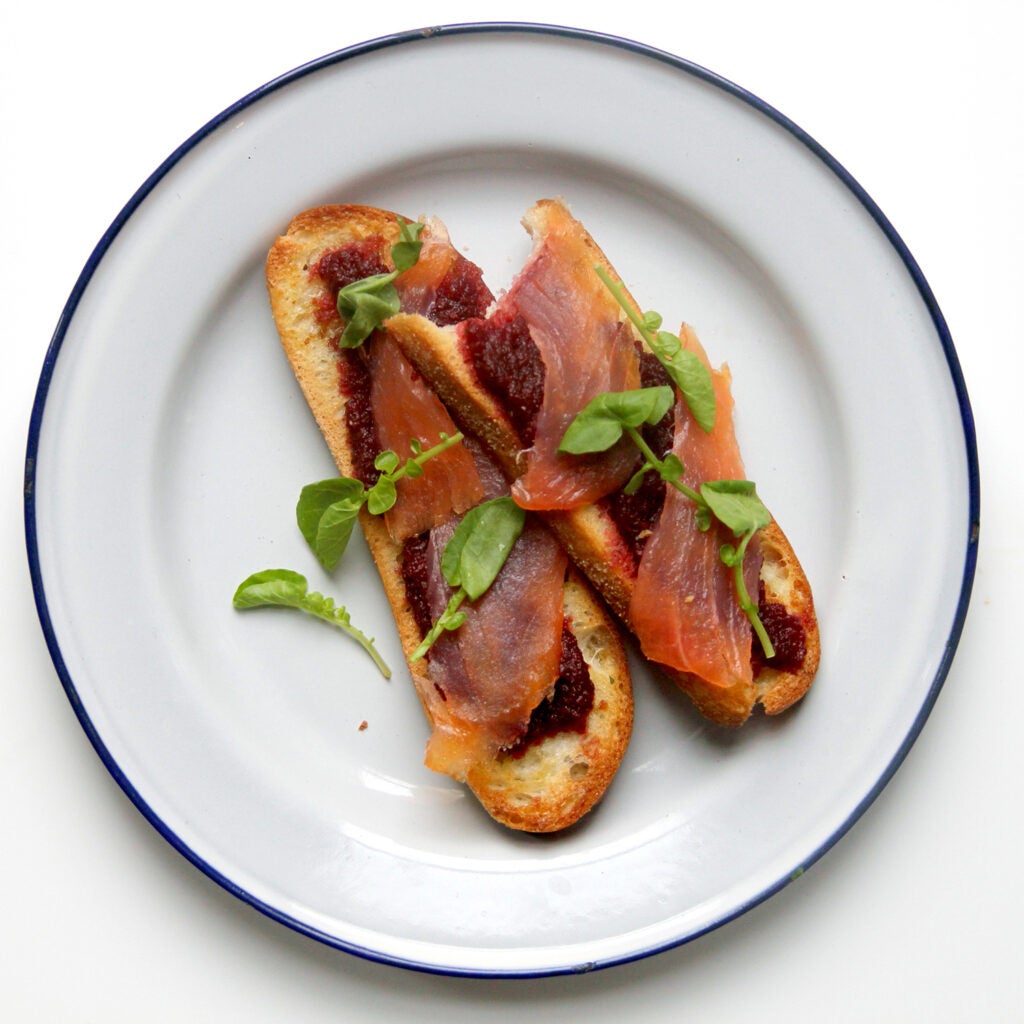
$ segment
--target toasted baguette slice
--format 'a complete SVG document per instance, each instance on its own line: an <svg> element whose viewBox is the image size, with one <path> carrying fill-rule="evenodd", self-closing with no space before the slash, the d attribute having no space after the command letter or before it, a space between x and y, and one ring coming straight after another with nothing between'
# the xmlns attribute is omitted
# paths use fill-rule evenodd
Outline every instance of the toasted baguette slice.
<svg viewBox="0 0 1024 1024"><path fill-rule="evenodd" d="M465 781L490 816L510 828L532 832L551 832L567 828L592 808L604 794L624 755L632 728L633 704L628 664L616 624L577 572L570 568L563 590L564 618L580 646L594 689L594 701L583 732L563 731L532 742L514 754L504 752L476 763L466 773ZM339 387L338 351L334 342L342 326L323 318L325 286L309 272L323 252L360 240L383 238L389 247L399 236L398 220L393 213L367 207L331 206L311 210L297 216L269 253L265 270L271 306L285 352L342 476L358 476L344 411L348 398ZM391 538L383 519L364 510L359 520L383 583L418 695L430 688L429 659L409 660L422 638L402 573L402 545Z"/></svg>
<svg viewBox="0 0 1024 1024"><path fill-rule="evenodd" d="M820 639L810 586L790 543L775 521L760 533L764 558L761 577L766 599L784 607L793 625L803 633L804 654L800 662L786 668L758 665L753 684L727 687L712 684L691 674L660 666L691 698L703 715L720 724L737 727L745 722L758 703L771 715L788 709L806 693L816 675L820 654ZM387 326L407 357L442 398L457 423L478 435L512 481L523 472L522 444L507 410L481 385L462 343L458 327L439 328L419 317L401 314L389 320ZM619 618L629 627L629 607L637 570L629 539L623 535L605 506L601 502L566 511L543 513L543 517ZM542 200L529 211L523 222L539 249L549 231L557 231L574 238L574 259L589 266L601 265L616 282L620 280L604 253L560 201ZM647 347L635 330L634 340Z"/></svg>

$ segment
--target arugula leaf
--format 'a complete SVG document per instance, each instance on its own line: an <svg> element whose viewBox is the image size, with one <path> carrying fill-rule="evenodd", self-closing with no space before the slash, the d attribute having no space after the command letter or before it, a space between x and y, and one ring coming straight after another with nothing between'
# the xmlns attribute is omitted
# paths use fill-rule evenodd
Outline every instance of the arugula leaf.
<svg viewBox="0 0 1024 1024"><path fill-rule="evenodd" d="M359 643L371 657L385 678L390 678L391 672L374 645L374 641L353 625L346 609L318 592L309 592L307 579L295 571L284 569L269 569L252 574L238 586L233 598L233 606L240 610L266 606L279 606L296 608L340 628Z"/></svg>

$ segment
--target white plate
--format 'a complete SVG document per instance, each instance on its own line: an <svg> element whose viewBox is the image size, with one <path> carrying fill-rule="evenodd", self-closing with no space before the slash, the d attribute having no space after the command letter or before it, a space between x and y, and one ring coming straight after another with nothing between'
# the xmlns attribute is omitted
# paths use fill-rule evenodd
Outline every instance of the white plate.
<svg viewBox="0 0 1024 1024"><path fill-rule="evenodd" d="M742 912L797 876L847 830L897 768L936 699L965 616L975 557L978 482L971 415L951 342L926 283L888 222L844 171L795 127L752 96L690 64L632 43L566 30L490 25L408 33L330 56L259 89L191 138L144 185L101 241L70 299L45 364L31 426L26 514L30 557L41 618L60 678L101 758L152 824L203 871L275 919L330 944L386 962L444 972L502 975L558 973L623 962L689 940ZM302 484L332 474L332 464L281 353L262 285L265 251L295 212L326 201L352 201L441 216L496 289L508 283L529 249L518 219L537 197L563 195L604 247L643 305L696 325L713 359L731 364L748 471L794 542L814 583L823 636L823 665L813 692L795 712L729 732L709 726L672 690L637 665L635 738L604 804L561 837L526 837L495 826L461 787L421 766L426 727L406 677L388 612L361 540L335 580L319 573L292 520ZM346 602L398 671L388 683L343 635L292 612L233 612L230 595L247 573L269 566L291 566Z"/></svg>

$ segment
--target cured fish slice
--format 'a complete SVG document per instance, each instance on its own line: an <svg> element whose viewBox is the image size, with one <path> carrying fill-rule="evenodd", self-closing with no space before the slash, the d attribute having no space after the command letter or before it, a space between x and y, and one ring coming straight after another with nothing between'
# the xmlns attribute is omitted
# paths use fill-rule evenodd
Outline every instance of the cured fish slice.
<svg viewBox="0 0 1024 1024"><path fill-rule="evenodd" d="M694 502L678 489L668 486L660 515L644 545L628 610L628 619L646 657L670 668L692 674L717 687L752 686L751 624L739 604L732 570L722 563L719 553L722 544L736 542L730 531L715 521L705 532L697 528ZM729 371L712 369L694 332L685 324L679 334L683 347L697 354L711 371L716 398L716 422L710 434L699 427L683 399L677 399L674 410L674 437L672 451L685 467L683 482L696 491L706 481L744 478L744 468L734 429ZM748 548L743 570L748 591L756 596L761 557L755 539Z"/></svg>
<svg viewBox="0 0 1024 1024"><path fill-rule="evenodd" d="M592 270L600 255L584 230L560 203L540 203L523 221L535 240L534 250L509 290L500 300L492 321L498 328L513 321L523 323L539 355L543 377L541 397L531 425L531 443L520 458L525 468L512 485L512 496L522 508L538 510L572 509L590 503L624 485L637 464L637 452L626 442L605 453L583 459L558 453L557 449L571 421L590 400L603 392L629 390L639 386L639 362L633 331L619 306ZM466 328L481 333L481 325ZM507 351L500 354L507 364Z"/></svg>
<svg viewBox="0 0 1024 1024"><path fill-rule="evenodd" d="M493 585L474 604L463 606L467 619L458 630L441 636L430 653L430 686L421 694L435 726L427 747L426 765L463 780L473 765L514 745L526 732L533 710L552 693L559 671L564 613L562 591L568 559L555 540L539 523L529 520ZM432 531L427 555L430 566L429 606L434 620L440 616L452 595L439 570L442 551L455 527L455 522Z"/></svg>
<svg viewBox="0 0 1024 1024"><path fill-rule="evenodd" d="M403 459L410 454L410 441L417 441L426 449L457 430L446 409L404 357L392 339L380 331L368 342L367 366L370 378L370 407L380 447L397 452ZM396 504L384 514L388 531L396 541L402 541L447 521L453 513L465 512L483 499L485 490L471 453L464 445L458 444L425 462L421 476L398 480Z"/></svg>

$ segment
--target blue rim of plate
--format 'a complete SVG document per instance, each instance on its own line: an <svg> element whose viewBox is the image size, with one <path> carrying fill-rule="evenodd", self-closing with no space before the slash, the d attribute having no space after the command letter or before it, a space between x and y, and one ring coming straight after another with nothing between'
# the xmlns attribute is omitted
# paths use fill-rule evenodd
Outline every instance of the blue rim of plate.
<svg viewBox="0 0 1024 1024"><path fill-rule="evenodd" d="M572 27L517 22L486 22L427 27L376 38L323 56L264 84L221 112L174 150L137 190L100 239L86 263L64 307L45 357L30 418L24 481L24 503L27 552L38 615L54 666L80 723L106 768L136 807L164 839L215 882L268 917L312 939L375 962L449 976L523 978L578 973L638 960L687 943L737 918L781 890L830 850L860 818L898 770L929 716L951 666L967 614L975 574L980 523L980 479L974 419L963 375L950 333L931 288L903 240L873 200L843 166L795 123L749 91L690 61L633 40ZM117 235L161 179L219 126L282 87L341 62L392 47L457 35L504 33L557 36L626 50L662 63L716 87L754 108L795 137L844 184L883 232L903 262L928 310L947 362L961 415L968 475L969 517L966 525L965 556L961 590L952 626L934 679L910 730L878 780L839 828L801 864L753 898L700 929L663 944L604 961L552 968L515 971L464 969L410 961L350 943L306 925L255 897L202 859L179 838L146 803L112 757L85 710L63 658L42 583L35 515L34 490L40 432L51 380L67 331L94 273Z"/></svg>

